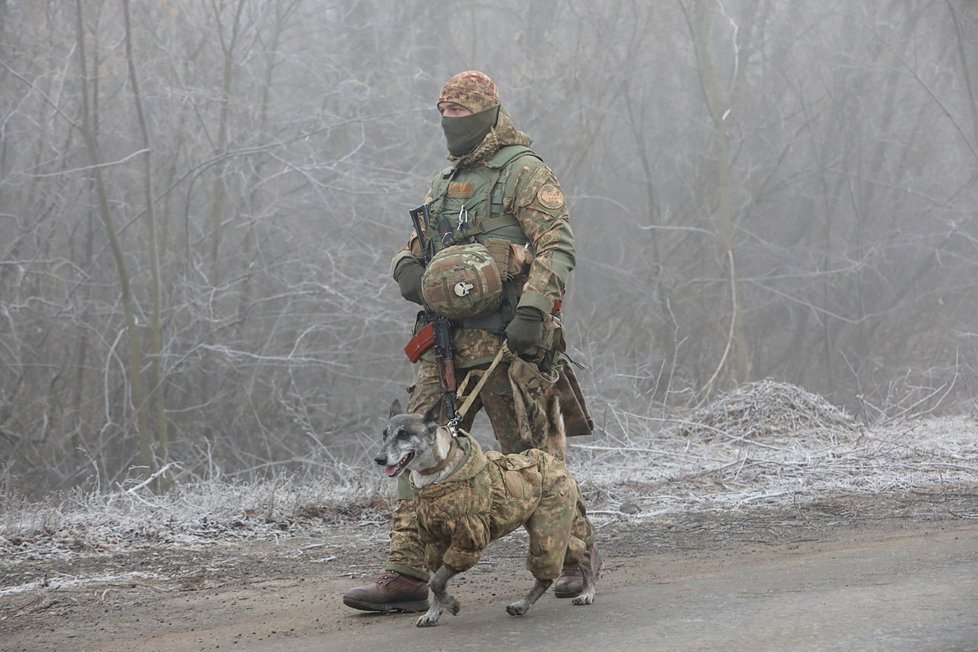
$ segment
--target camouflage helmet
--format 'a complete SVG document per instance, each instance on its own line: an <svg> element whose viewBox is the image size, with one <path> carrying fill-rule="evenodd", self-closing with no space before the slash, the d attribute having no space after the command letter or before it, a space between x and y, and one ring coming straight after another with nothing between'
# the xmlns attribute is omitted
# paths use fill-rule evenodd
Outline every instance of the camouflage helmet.
<svg viewBox="0 0 978 652"><path fill-rule="evenodd" d="M469 70L457 74L447 81L440 94L437 104L444 102L450 102L458 104L466 108L473 113L478 113L501 104L495 83L485 74L479 71Z"/></svg>
<svg viewBox="0 0 978 652"><path fill-rule="evenodd" d="M425 303L433 310L451 319L468 319L493 313L500 307L502 298L502 281L494 260L486 247L478 242L447 247L436 254L426 267L421 280L421 290Z"/></svg>

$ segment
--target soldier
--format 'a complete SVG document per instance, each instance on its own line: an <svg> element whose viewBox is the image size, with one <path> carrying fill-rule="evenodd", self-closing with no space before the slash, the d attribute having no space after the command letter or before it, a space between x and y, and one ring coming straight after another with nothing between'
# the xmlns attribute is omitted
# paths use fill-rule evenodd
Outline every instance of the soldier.
<svg viewBox="0 0 978 652"><path fill-rule="evenodd" d="M422 244L414 234L392 260L392 273L404 298L452 318L455 374L459 379L472 370L486 370L504 340L511 352L492 372L460 427L467 431L479 408L484 409L503 454L547 447L548 430L569 422L568 434L590 434L590 423L573 374L562 355L564 347L559 315L566 280L575 263L575 243L563 192L552 170L529 148L532 139L517 129L501 102L494 82L481 71L466 71L449 78L436 102L452 163L435 177L425 198L430 217ZM348 590L342 598L348 607L370 611L425 611L428 607L427 573L408 473L400 477L397 503L391 525L389 554L385 572L370 584ZM442 386L432 349L420 354L416 381L409 390L408 412L424 413L443 399ZM481 267L465 278L472 282L446 283L445 270L458 269L479 257L481 244L493 259L500 279L483 277ZM565 569L554 585L556 597L573 597L581 593L583 580L576 566ZM564 414L557 424L541 402L546 392L557 392ZM429 243L449 262L430 265L426 276L424 243ZM592 545L590 552L596 573L601 561ZM586 432L569 432L584 420ZM420 312L416 333L426 324Z"/></svg>

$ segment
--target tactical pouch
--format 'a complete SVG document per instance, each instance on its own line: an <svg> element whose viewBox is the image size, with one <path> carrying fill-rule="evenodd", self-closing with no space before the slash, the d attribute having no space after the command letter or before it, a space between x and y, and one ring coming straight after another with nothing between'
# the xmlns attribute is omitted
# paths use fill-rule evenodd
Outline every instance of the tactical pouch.
<svg viewBox="0 0 978 652"><path fill-rule="evenodd" d="M506 283L513 275L511 272L509 263L511 256L511 244L508 240L496 238L487 238L485 241L485 246L494 260L502 281Z"/></svg>
<svg viewBox="0 0 978 652"><path fill-rule="evenodd" d="M527 275L533 258L533 252L526 246L522 246L503 238L494 238L490 237L485 239L485 246L495 262L503 282L507 281L521 275Z"/></svg>
<svg viewBox="0 0 978 652"><path fill-rule="evenodd" d="M558 377L555 388L559 395L560 406L565 426L565 433L567 437L578 436L587 436L593 434L594 424L586 406L578 381L571 365L563 356L557 366Z"/></svg>
<svg viewBox="0 0 978 652"><path fill-rule="evenodd" d="M512 455L504 455L496 451L491 451L486 454L489 461L497 466L500 470L504 485L508 494L518 500L528 500L532 499L536 501L540 500L540 488L542 484L542 476L538 460L526 454Z"/></svg>

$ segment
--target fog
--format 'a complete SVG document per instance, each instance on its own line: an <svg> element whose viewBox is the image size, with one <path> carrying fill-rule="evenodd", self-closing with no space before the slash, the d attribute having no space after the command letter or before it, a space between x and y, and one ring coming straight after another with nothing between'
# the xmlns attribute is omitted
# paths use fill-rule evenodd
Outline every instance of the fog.
<svg viewBox="0 0 978 652"><path fill-rule="evenodd" d="M40 492L82 486L108 487L167 469L171 480L246 477L272 472L319 473L376 432L392 398L402 398L414 372L403 352L416 312L390 279L389 260L410 234L409 210L420 203L432 177L448 163L434 100L446 78L476 68L492 76L513 119L555 171L567 196L579 251L562 313L570 349L600 433L653 424L748 382L766 379L799 385L868 423L927 413L967 414L976 410L978 242L978 6L969 0L915 1L689 0L449 0L437 3L414 0L0 0L0 492Z"/></svg>

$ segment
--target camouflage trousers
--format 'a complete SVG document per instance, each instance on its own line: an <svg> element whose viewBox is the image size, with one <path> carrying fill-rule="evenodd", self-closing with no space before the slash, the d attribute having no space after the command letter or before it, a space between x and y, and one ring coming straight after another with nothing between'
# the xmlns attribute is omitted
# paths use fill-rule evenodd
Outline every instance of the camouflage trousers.
<svg viewBox="0 0 978 652"><path fill-rule="evenodd" d="M534 365L518 361L510 361L504 358L489 376L472 406L464 416L459 428L470 433L472 424L479 410L484 410L503 454L516 453L532 449L546 449L546 428L541 425L541 414L533 409L526 410L526 403L532 403L532 389L529 399L525 393L522 399L514 397L513 382L510 378L510 366L524 365L517 370L516 378L532 378ZM409 475L405 473L399 478L398 499L391 522L389 555L386 568L427 582L428 574L424 569L425 547L418 533L416 510ZM423 359L419 362L415 384L409 388L408 412L424 413L443 399L436 364L431 360ZM489 363L468 369L455 371L460 380L471 369L485 371ZM583 516L583 500L579 503ZM517 401L521 401L523 405L517 408Z"/></svg>

